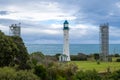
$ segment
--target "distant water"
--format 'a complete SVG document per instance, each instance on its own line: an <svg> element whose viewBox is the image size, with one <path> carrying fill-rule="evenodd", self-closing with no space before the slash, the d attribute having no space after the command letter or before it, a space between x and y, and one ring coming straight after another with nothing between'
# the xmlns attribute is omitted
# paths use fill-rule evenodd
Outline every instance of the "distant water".
<svg viewBox="0 0 120 80"><path fill-rule="evenodd" d="M27 49L29 53L36 52L36 51L40 51L46 55L55 55L57 53L62 53L63 51L63 45L61 44L26 44ZM100 48L98 44L71 44L70 47L70 54L85 53L85 54L98 53L100 52ZM111 44L109 45L110 49L109 47L109 53L111 54L120 53L120 44Z"/></svg>

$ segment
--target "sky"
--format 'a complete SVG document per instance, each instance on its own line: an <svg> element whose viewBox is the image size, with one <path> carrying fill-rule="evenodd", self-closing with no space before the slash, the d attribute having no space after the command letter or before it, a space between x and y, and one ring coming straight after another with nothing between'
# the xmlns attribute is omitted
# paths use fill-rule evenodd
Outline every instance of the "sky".
<svg viewBox="0 0 120 80"><path fill-rule="evenodd" d="M98 44L100 43L99 38L99 27L100 25L105 23L109 23L109 28L110 36L109 34L110 41L109 39L110 44L120 44L120 34L119 36L120 30L120 0L0 0L0 30L6 34L7 35L9 35L9 26L12 24L16 24L21 23L21 36L26 44L62 44L63 42L63 24L65 20L68 20L70 29L69 33L70 39L70 44Z"/></svg>

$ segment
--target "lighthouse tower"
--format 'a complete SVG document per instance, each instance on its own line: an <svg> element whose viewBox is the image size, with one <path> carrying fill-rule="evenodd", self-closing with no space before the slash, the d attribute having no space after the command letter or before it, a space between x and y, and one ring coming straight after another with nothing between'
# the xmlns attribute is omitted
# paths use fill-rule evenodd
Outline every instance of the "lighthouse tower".
<svg viewBox="0 0 120 80"><path fill-rule="evenodd" d="M69 24L67 20L66 19L63 25L64 38L63 53L63 55L66 55L66 61L70 61L70 57L69 48L69 27L68 26Z"/></svg>

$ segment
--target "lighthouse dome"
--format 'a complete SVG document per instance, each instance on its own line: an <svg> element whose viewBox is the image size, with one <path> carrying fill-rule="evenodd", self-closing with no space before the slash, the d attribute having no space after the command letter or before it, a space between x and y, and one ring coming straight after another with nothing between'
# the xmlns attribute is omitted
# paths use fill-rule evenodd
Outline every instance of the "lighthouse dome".
<svg viewBox="0 0 120 80"><path fill-rule="evenodd" d="M65 20L64 24L69 24L67 20Z"/></svg>

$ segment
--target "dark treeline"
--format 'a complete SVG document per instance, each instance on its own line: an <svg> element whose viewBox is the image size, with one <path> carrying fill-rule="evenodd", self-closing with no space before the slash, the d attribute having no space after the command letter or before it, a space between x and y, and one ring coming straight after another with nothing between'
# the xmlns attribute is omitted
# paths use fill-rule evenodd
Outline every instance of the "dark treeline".
<svg viewBox="0 0 120 80"><path fill-rule="evenodd" d="M79 53L76 55L70 55L71 61L100 61L100 54L98 53L94 53L87 55L84 53ZM109 58L109 62L112 62L113 61L112 58L116 58L116 62L120 62L120 55L116 53L117 54L112 54L108 56ZM58 61L59 60L59 56L62 54L59 53L57 54L52 56L48 55L46 55L52 58L52 59Z"/></svg>

